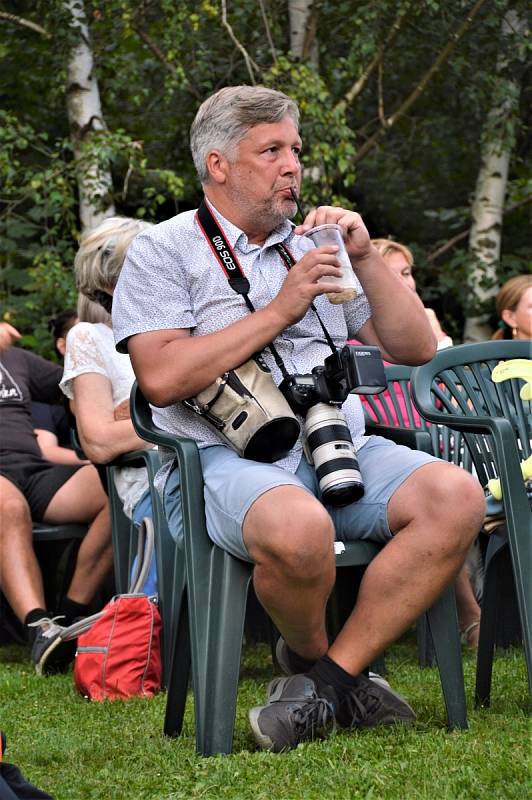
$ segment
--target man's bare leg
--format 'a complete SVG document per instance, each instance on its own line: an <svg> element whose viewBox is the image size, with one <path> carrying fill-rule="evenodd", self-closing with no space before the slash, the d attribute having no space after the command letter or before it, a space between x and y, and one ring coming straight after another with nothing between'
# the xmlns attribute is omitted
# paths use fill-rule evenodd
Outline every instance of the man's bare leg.
<svg viewBox="0 0 532 800"><path fill-rule="evenodd" d="M28 504L24 496L12 482L0 476L0 587L17 617L23 622L29 611L35 608L44 608L44 595L41 572L34 552L32 538L32 521Z"/></svg>
<svg viewBox="0 0 532 800"><path fill-rule="evenodd" d="M81 544L77 558L75 571L67 594L70 599L82 604L89 603L111 569L112 561L111 521L108 499L103 489L96 469L92 466L87 465L75 473L56 493L48 506L44 515L45 521L57 524L68 522L91 523Z"/></svg>
<svg viewBox="0 0 532 800"><path fill-rule="evenodd" d="M353 675L358 674L404 632L433 602L458 573L464 562L469 546L479 532L485 512L484 496L478 481L465 471L450 464L432 463L420 468L404 482L391 498L388 508L389 527L396 535L371 563L364 574L355 608L329 651L329 656L347 672Z"/></svg>
<svg viewBox="0 0 532 800"><path fill-rule="evenodd" d="M255 564L254 585L258 598L293 650L307 659L315 659L327 652L328 643L325 625L325 607L335 581L334 530L331 519L322 504L302 488L291 486L280 486L265 493L253 504L244 521L243 534L246 547Z"/></svg>
<svg viewBox="0 0 532 800"><path fill-rule="evenodd" d="M390 527L396 534L369 566L364 576L355 609L327 654L351 675L358 674L404 632L434 601L459 572L470 544L478 533L484 514L484 497L478 482L466 472L448 463L424 465L405 481L390 500L388 514ZM335 562L332 545L334 535L330 518L323 507L303 490L287 486L271 490L260 497L249 511L244 524L244 541L255 564L254 582L257 595L293 651L309 660L315 660L328 651L325 624L325 605L335 580Z"/></svg>
<svg viewBox="0 0 532 800"><path fill-rule="evenodd" d="M456 599L459 627L464 636L467 645L472 648L478 648L480 618L481 614L481 610L474 593L466 566L464 565L459 572L455 582Z"/></svg>
<svg viewBox="0 0 532 800"><path fill-rule="evenodd" d="M348 729L412 722L416 716L407 701L388 687L376 684L360 673L426 609L458 573L471 542L478 532L484 515L484 496L478 483L466 472L444 463L421 466L399 488L388 503L389 528L397 534L372 561L365 572L355 607L333 645L327 650L324 621L325 603L334 581L335 568L330 525L307 498L292 487L270 491L252 506L245 521L244 539L251 556L256 559L255 582L258 597L274 619L287 644L288 667L296 674L271 683L265 705L250 709L249 718L254 735L260 747L277 750L293 748L301 741L329 733L331 720ZM282 503L276 511L271 500Z"/></svg>

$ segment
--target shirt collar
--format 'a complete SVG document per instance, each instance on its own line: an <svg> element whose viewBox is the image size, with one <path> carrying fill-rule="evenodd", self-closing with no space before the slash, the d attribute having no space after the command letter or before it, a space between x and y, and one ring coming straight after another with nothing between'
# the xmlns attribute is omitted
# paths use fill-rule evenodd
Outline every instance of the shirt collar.
<svg viewBox="0 0 532 800"><path fill-rule="evenodd" d="M204 198L209 208L222 228L226 238L233 249L237 247L242 253L246 254L251 252L255 249L260 249L259 245L248 242L247 234L223 216L207 198ZM293 238L294 223L287 219L284 221L271 232L262 246L262 250L282 242L286 244Z"/></svg>

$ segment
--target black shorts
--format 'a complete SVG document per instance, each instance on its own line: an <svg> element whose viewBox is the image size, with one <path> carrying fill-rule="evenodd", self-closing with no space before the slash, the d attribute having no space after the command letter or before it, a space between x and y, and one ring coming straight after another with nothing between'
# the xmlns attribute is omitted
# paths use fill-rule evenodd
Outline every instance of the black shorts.
<svg viewBox="0 0 532 800"><path fill-rule="evenodd" d="M8 452L0 452L0 475L11 481L22 493L28 502L33 520L40 523L49 504L56 493L83 465L61 465L52 463L32 454Z"/></svg>

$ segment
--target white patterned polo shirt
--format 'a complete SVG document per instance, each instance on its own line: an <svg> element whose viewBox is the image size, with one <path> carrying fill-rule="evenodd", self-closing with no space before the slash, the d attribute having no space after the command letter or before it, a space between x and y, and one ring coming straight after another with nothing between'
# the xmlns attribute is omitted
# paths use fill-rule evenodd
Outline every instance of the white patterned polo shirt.
<svg viewBox="0 0 532 800"><path fill-rule="evenodd" d="M194 337L217 332L250 313L243 298L232 289L197 222L194 211L187 211L140 233L129 247L113 298L113 328L117 350L127 353L127 339L134 334L165 329L189 329ZM288 271L275 246L282 241L297 261L313 246L306 238L294 234L292 223L287 220L272 232L263 245L249 243L246 234L210 206L250 283L249 297L256 309L264 308L280 291ZM331 353L315 313L310 308L303 319L285 329L273 342L289 373L307 374ZM347 339L354 338L371 315L370 306L359 283L355 300L341 305L332 305L323 294L315 299L315 306L336 346L342 347ZM224 443L213 429L198 416L179 402L164 408L153 408L154 423L167 431L195 440L200 448ZM364 444L364 417L359 397L350 393L343 408L356 450ZM294 473L302 456L301 437L290 453L276 464ZM280 383L282 376L267 348L263 354L276 383Z"/></svg>

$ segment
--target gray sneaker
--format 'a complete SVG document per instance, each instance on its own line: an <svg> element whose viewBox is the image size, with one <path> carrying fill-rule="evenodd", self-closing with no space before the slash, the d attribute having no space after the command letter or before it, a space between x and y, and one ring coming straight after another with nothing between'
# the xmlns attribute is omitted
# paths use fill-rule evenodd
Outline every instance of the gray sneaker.
<svg viewBox="0 0 532 800"><path fill-rule="evenodd" d="M379 681L371 680L364 675L358 675L357 684L347 692L343 693L335 709L335 714L338 724L347 729L376 727L381 725L400 724L407 724L415 721L416 715L406 700L401 695L390 688L383 679Z"/></svg>
<svg viewBox="0 0 532 800"><path fill-rule="evenodd" d="M299 743L324 737L335 729L335 721L332 705L328 700L318 695L314 681L304 675L295 675L290 677L278 678L270 683L267 692L267 705L252 708L249 713L250 722L255 739L260 747L275 752L280 752L295 748Z"/></svg>
<svg viewBox="0 0 532 800"><path fill-rule="evenodd" d="M37 629L36 636L32 646L31 657L38 675L64 671L72 661L75 655L76 641L62 639L67 629L57 623L55 618L46 617L28 625Z"/></svg>

